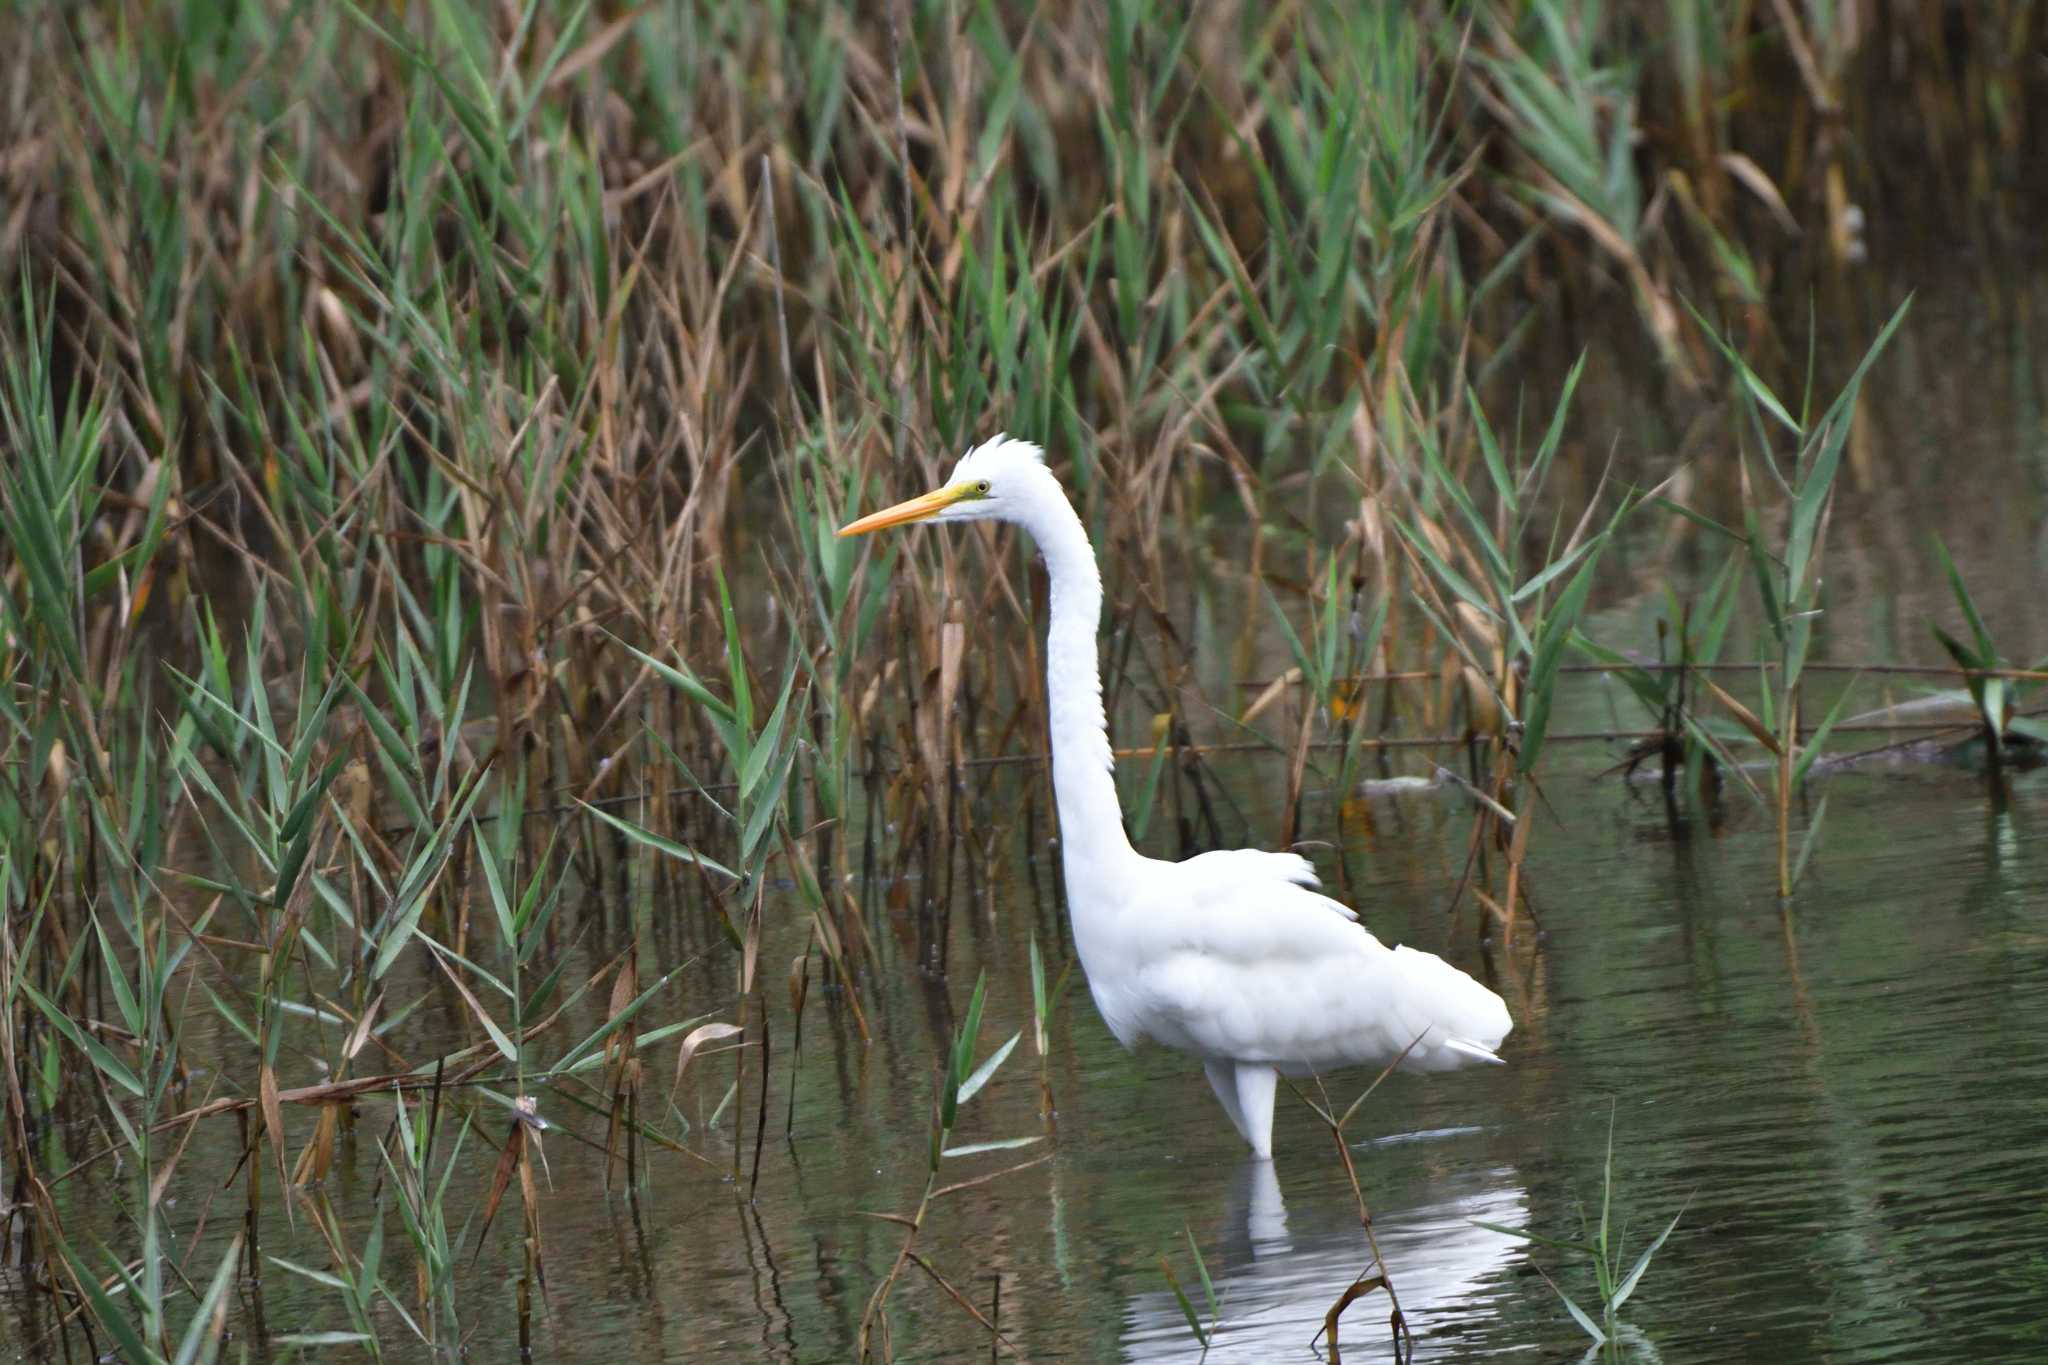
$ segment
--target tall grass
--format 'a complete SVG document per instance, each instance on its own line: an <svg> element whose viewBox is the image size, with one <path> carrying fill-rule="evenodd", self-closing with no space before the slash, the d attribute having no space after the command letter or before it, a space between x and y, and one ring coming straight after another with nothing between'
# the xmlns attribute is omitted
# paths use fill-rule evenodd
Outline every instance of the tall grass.
<svg viewBox="0 0 2048 1365"><path fill-rule="evenodd" d="M1615 1227L1613 1151L1613 1113L1611 1108L1597 1222L1581 1211L1581 1235L1576 1239L1563 1239L1475 1220L1477 1225L1590 1263L1593 1270L1599 1310L1597 1318L1577 1302L1545 1272L1539 1272L1596 1349L1610 1348L1617 1357L1626 1326L1617 1315L1640 1288L1655 1258L1677 1228L1684 1211L1683 1206L1631 1262L1627 1258L1624 1244L1626 1227Z"/></svg>
<svg viewBox="0 0 2048 1365"><path fill-rule="evenodd" d="M547 1133L586 1137L630 1197L674 1159L761 1181L776 1067L794 1078L808 1000L867 1039L881 983L960 968L956 926L1010 875L1017 830L1052 828L1042 776L1005 787L992 762L1038 751L1043 585L1003 530L866 547L830 535L849 509L936 479L969 442L1004 427L1048 444L1104 557L1110 588L1109 694L1119 743L1139 749L1132 824L1150 847L1297 834L1311 792L1350 793L1368 753L1421 774L1465 758L1477 802L1467 881L1505 939L1529 898L1541 767L1577 644L1732 772L1734 742L1589 624L1624 513L1640 524L1648 470L1613 467L1570 408L1581 369L1549 374L1529 339L1559 315L1600 312L1616 279L1673 395L1725 367L1741 411L1690 515L1739 530L1778 657L1754 705L1724 697L1776 759L1781 892L1796 882L1788 809L1825 735L1800 719L1829 492L1855 432L1868 357L1818 418L1786 402L1802 325L1771 321L1787 281L1843 292L1858 168L1843 146L1889 108L1900 20L1682 3L1639 13L1563 1L1466 7L816 6L338 5L11 7L0 276L21 283L0 321L0 1026L14 1246L37 1295L38 1332L141 1358L203 1359L222 1338L232 1269L281 1265L330 1294L333 1321L296 1342L415 1340L452 1354L469 1330L462 1262L504 1251L523 1333L546 1302ZM1982 91L1944 136L2005 154L2037 19L1957 19L1955 70L1908 45L1904 76L1930 97ZM241 1212L171 1251L163 1204L190 1143L233 1136ZM1202 581L1239 591L1291 672L1243 709L1207 644L1224 609ZM871 1310L864 1344L886 1354L889 1288L911 1257L957 1104L977 1086L971 1027L944 1070L925 1197ZM1289 765L1278 827L1243 817L1211 755L1231 743ZM360 1232L321 1198L353 1130L378 1133L378 1214ZM645 1067L673 1045L676 1077L735 1067L712 1124L648 1089ZM68 1172L117 1152L124 1179L119 1219L67 1218ZM1033 951L1034 1038L1048 1117L1061 963ZM761 955L780 924L801 929L786 1014ZM196 1080L183 1047L196 1020L226 1039L225 1067ZM1713 664L1728 626L1716 604L1681 662ZM1221 543L1244 546L1226 578L1203 567ZM1785 221L1833 245L1821 259L1792 244ZM262 1245L282 1210L299 1254Z"/></svg>
<svg viewBox="0 0 2048 1365"><path fill-rule="evenodd" d="M1775 647L1774 667L1759 687L1760 712L1753 712L1715 686L1716 694L1775 759L1773 801L1777 824L1777 888L1780 898L1789 898L1814 849L1825 812L1825 796L1816 808L1796 860L1790 842L1794 798L1847 702L1846 689L1808 739L1801 726L1801 686L1823 608L1821 562L1837 478L1857 416L1857 401L1863 379L1907 314L1910 300L1901 304L1870 345L1833 401L1817 417L1804 409L1797 418L1734 350L1723 343L1746 428L1740 469L1744 490L1743 526L1735 538L1745 547L1763 615ZM1766 543L1761 513L1782 510L1783 545ZM1773 453L1774 429L1783 429L1797 445L1789 462ZM1752 492L1752 480L1768 485Z"/></svg>

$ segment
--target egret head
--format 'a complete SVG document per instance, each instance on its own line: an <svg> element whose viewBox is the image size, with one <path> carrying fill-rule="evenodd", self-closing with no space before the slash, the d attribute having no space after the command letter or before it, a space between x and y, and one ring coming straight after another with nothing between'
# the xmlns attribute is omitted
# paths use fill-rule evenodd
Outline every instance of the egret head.
<svg viewBox="0 0 2048 1365"><path fill-rule="evenodd" d="M840 528L839 536L850 536L914 522L954 522L984 520L1024 520L1025 509L1039 501L1052 477L1045 468L1043 451L1037 445L1001 435L969 451L956 466L950 478L939 488L869 515Z"/></svg>

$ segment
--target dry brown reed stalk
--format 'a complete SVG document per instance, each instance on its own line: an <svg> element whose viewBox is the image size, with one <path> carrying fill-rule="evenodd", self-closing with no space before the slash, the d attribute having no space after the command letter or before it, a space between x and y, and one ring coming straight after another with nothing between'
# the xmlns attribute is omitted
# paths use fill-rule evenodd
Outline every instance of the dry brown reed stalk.
<svg viewBox="0 0 2048 1365"><path fill-rule="evenodd" d="M1327 1337L1333 1365L1340 1360L1339 1323L1343 1314L1357 1299L1383 1291L1389 1303L1388 1328L1396 1361L1411 1358L1415 1346L1412 1330L1400 1306L1392 1275L1381 1252L1344 1129L1365 1101L1402 1062L1415 1045L1413 1041L1392 1059L1340 1116L1324 1088L1320 1076L1314 1078L1320 1104L1295 1090L1329 1129L1351 1188L1371 1257L1370 1263L1330 1306L1315 1342Z"/></svg>

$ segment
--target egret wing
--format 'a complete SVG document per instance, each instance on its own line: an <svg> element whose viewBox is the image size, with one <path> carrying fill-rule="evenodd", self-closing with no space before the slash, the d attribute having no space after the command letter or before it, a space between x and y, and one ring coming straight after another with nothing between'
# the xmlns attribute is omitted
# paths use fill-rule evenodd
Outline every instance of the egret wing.
<svg viewBox="0 0 2048 1365"><path fill-rule="evenodd" d="M1297 880L1287 856L1235 850L1228 858L1211 853L1178 865L1148 893L1149 906L1132 918L1147 938L1133 957L1142 964L1131 1000L1144 1032L1167 1045L1204 1056L1268 1062L1295 1070L1389 1061L1413 1044L1403 1066L1428 1071L1461 1065L1489 1054L1511 1027L1500 997L1433 954L1383 944L1345 908Z"/></svg>
<svg viewBox="0 0 2048 1365"><path fill-rule="evenodd" d="M1232 898L1243 896L1247 905L1256 901L1261 883L1269 879L1315 890L1322 884L1310 861L1298 853L1247 849L1213 851L1194 856L1177 865L1181 872L1203 884L1212 884ZM1316 896L1322 907L1347 920L1357 921L1355 910L1329 897Z"/></svg>

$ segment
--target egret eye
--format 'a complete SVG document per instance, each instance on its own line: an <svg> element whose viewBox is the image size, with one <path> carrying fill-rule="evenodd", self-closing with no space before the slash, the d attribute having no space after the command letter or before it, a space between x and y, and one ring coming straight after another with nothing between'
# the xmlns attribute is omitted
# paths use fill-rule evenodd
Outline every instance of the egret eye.
<svg viewBox="0 0 2048 1365"><path fill-rule="evenodd" d="M984 497L989 494L991 490L991 483L986 479L982 479L977 482L976 487L976 492Z"/></svg>

